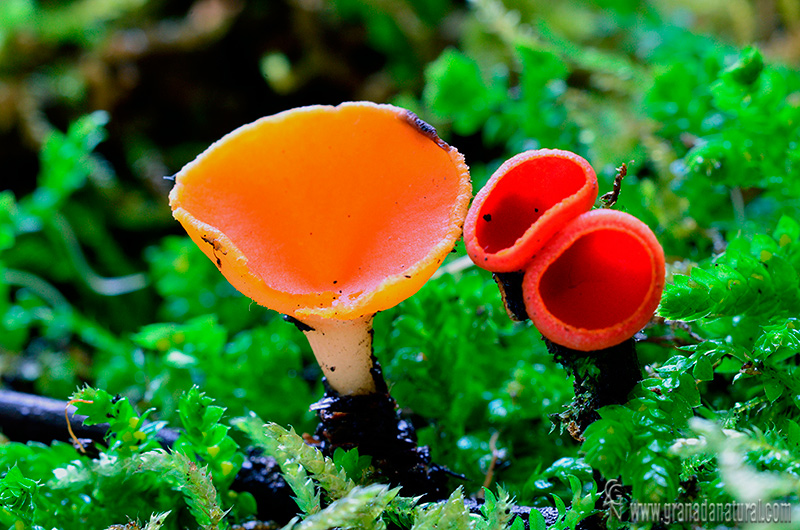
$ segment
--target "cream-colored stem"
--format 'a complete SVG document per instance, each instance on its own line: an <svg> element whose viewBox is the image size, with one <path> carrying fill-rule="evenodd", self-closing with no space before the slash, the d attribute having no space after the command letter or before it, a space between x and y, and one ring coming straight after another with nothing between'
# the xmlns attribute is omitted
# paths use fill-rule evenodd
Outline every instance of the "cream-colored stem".
<svg viewBox="0 0 800 530"><path fill-rule="evenodd" d="M372 355L372 328L373 314L356 319L350 320L326 319L317 317L305 318L302 322L313 329L304 332L330 386L342 395L357 395L374 393L376 389L371 370L373 366Z"/></svg>

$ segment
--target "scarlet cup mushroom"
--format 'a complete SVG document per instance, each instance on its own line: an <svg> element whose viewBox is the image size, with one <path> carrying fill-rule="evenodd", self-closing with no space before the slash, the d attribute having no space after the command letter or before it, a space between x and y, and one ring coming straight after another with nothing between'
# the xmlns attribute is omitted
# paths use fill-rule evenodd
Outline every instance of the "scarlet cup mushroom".
<svg viewBox="0 0 800 530"><path fill-rule="evenodd" d="M581 215L569 223L551 239L527 268L523 282L523 291L527 312L539 331L551 341L579 351L601 350L620 344L635 334L649 321L658 305L665 281L665 267L663 250L649 227L631 215L614 210L595 210Z"/></svg>
<svg viewBox="0 0 800 530"><path fill-rule="evenodd" d="M469 255L477 265L494 273L510 316L516 320L530 319L547 340L548 348L575 376L576 396L592 396L579 404L569 416L570 430L578 439L585 426L596 418L596 408L611 403L622 403L640 376L632 336L648 322L658 304L664 284L664 257L662 249L652 232L644 223L625 213L608 210L589 211L598 195L595 173L584 159L572 153L554 150L538 150L517 155L501 166L477 196L467 216L464 236Z"/></svg>
<svg viewBox="0 0 800 530"><path fill-rule="evenodd" d="M333 395L358 397L387 392L372 356L372 321L375 313L393 306L415 293L437 269L460 235L471 192L468 169L461 154L438 138L434 129L403 108L366 102L351 102L335 106L306 106L266 117L239 128L219 140L178 173L169 199L174 216L233 286L258 303L293 318L306 335ZM322 417L329 405L315 405Z"/></svg>

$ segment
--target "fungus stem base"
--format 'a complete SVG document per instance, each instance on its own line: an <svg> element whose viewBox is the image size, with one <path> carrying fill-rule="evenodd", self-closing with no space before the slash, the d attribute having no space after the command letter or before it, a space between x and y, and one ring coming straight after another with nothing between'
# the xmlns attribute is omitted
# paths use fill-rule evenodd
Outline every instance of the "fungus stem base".
<svg viewBox="0 0 800 530"><path fill-rule="evenodd" d="M337 448L348 449L358 448L359 454L371 456L373 465L382 479L394 486L402 486L404 496L423 496L425 501L434 501L446 498L450 492L448 485L450 472L432 461L428 447L418 446L415 431L412 425L400 417L395 400L389 395L385 384L377 383L384 391L365 395L341 395L328 388L322 399L311 406L311 410L316 412L320 420L314 436L315 444L326 456L332 456ZM380 368L376 363L375 375L381 379Z"/></svg>
<svg viewBox="0 0 800 530"><path fill-rule="evenodd" d="M573 438L583 442L582 434L589 425L600 417L596 411L601 407L613 404L625 404L629 394L642 377L635 346L635 340L631 338L620 344L602 350L586 352L571 349L545 339L548 351L554 355L554 359L574 375L575 398L569 409L561 414L556 414L556 420L565 425Z"/></svg>
<svg viewBox="0 0 800 530"><path fill-rule="evenodd" d="M330 387L341 395L363 395L375 393L377 389L373 373L372 340L373 336L372 323L374 315L369 315L351 320L342 320L313 317L305 319L301 322L311 329L303 330Z"/></svg>
<svg viewBox="0 0 800 530"><path fill-rule="evenodd" d="M423 495L428 500L439 500L447 497L448 471L432 462L428 448L417 444L413 427L399 416L396 403L389 393L379 365L372 354L372 328L373 314L356 320L305 319L299 327L305 334L324 373L325 394L322 399L310 407L320 419L313 442L325 455L332 456L336 448L359 448L360 454L372 456L374 466L390 484L403 486L404 495Z"/></svg>

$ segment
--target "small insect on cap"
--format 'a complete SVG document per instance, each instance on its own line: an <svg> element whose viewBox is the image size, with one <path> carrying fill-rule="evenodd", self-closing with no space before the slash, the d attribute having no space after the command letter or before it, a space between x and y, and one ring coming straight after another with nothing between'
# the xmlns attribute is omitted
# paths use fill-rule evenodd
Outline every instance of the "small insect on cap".
<svg viewBox="0 0 800 530"><path fill-rule="evenodd" d="M190 236L236 288L260 304L302 320L306 317L353 319L391 307L415 293L434 272L459 237L471 192L468 169L461 154L438 138L432 128L402 108L365 102L352 102L335 106L314 106L298 108L261 119L232 131L179 171L169 200L175 216Z"/></svg>
<svg viewBox="0 0 800 530"><path fill-rule="evenodd" d="M647 225L627 213L610 210L596 210L580 215L551 239L525 271L523 290L526 309L533 323L542 334L553 342L580 351L600 350L620 343L631 337L649 321L659 302L665 281L665 263L663 249Z"/></svg>
<svg viewBox="0 0 800 530"><path fill-rule="evenodd" d="M561 150L544 149L523 152L507 160L492 176L475 198L465 221L464 238L467 252L476 265L492 272L512 272L522 270L548 240L570 220L591 208L597 198L598 188L595 172L586 160L576 154Z"/></svg>

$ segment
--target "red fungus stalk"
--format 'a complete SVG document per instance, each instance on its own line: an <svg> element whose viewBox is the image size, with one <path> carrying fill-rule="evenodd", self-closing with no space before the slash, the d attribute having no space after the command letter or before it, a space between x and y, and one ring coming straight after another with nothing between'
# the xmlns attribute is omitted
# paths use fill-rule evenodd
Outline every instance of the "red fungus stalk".
<svg viewBox="0 0 800 530"><path fill-rule="evenodd" d="M523 288L526 309L535 326L545 337L558 344L580 351L601 350L621 343L632 336L649 321L659 302L664 285L665 267L663 250L649 227L634 217L623 212L608 210L596 210L581 215L567 224L546 245L526 269Z"/></svg>
<svg viewBox="0 0 800 530"><path fill-rule="evenodd" d="M596 200L598 188L595 172L586 160L573 153L559 150L544 149L524 152L509 159L496 171L475 198L465 221L464 238L468 254L478 266L493 272L512 272L522 270L550 238L571 219L590 209Z"/></svg>

